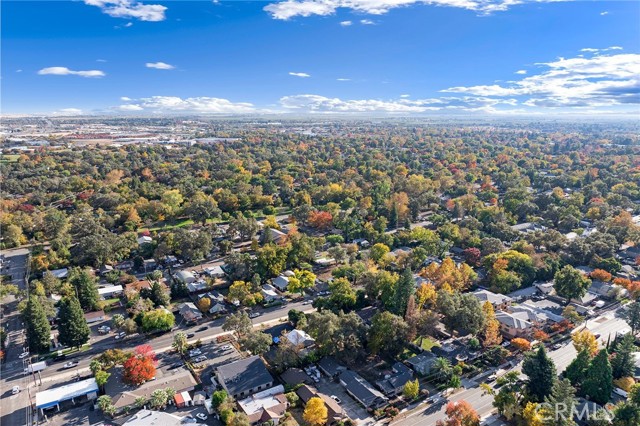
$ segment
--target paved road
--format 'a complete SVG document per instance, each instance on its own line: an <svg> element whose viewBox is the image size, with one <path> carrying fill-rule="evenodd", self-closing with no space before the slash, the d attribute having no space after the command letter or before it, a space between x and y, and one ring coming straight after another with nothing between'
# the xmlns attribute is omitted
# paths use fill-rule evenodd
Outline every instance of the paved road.
<svg viewBox="0 0 640 426"><path fill-rule="evenodd" d="M463 382L463 388L450 397L449 401L465 400L470 403L482 418L490 415L495 410L492 405L493 397L484 394L477 383L470 381ZM431 405L418 408L407 414L402 414L393 422L393 426L435 425L438 420L445 418L445 412L446 403L444 402L435 406ZM628 326L624 320L616 317L616 311L612 311L587 322L586 328L593 332L601 335L599 342L604 346L610 334L613 340L616 332ZM556 365L557 372L561 373L578 354L571 343L567 342L563 347L556 350L549 351L549 355ZM522 362L512 369L521 372Z"/></svg>
<svg viewBox="0 0 640 426"><path fill-rule="evenodd" d="M69 355L66 361L71 360L80 362L76 368L66 370L62 368L64 362L53 363L33 379L31 376L24 376L22 363L12 362L3 372L1 385L2 395L2 416L0 420L0 424L20 425L24 424L25 414L28 398L21 398L22 395L26 396L26 391L16 396L11 395L11 388L18 383L22 388L31 390L35 398L35 392L53 387L57 383L65 382L79 375L86 375L90 374L89 366L91 359L107 349L115 348L130 349L142 343L151 345L157 354L171 350L174 333L170 332L150 340L145 340L143 336L135 336L119 341L111 337L101 340L94 344L90 350L74 355ZM265 310L262 315L252 320L256 328L278 323L286 318L289 310L293 309L309 312L315 309L309 304L303 305L301 301ZM181 327L175 330L195 334L190 341L194 342L199 339L204 343L213 342L219 335L227 334L222 328L223 318L189 327ZM208 330L195 331L206 325ZM19 352L11 354L16 360ZM9 400L7 408L5 408L5 399Z"/></svg>
<svg viewBox="0 0 640 426"><path fill-rule="evenodd" d="M22 375L9 383L5 380L11 370L24 370L23 361L18 358L26 344L23 323L17 311L18 301L12 296L8 296L2 302L2 317L1 324L8 334L6 345L5 361L0 372L3 380L0 387L1 413L0 424L15 425L21 425L26 423L27 409L29 399L28 386L30 377ZM1 274L11 275L11 283L17 286L22 290L26 290L26 282L25 277L29 252L27 248L1 251L5 258ZM16 395L12 395L11 388L17 384L23 391Z"/></svg>

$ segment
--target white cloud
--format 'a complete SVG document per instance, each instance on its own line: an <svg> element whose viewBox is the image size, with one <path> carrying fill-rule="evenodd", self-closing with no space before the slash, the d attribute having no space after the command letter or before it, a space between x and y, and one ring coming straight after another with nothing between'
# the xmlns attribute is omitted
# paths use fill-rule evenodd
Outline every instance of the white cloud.
<svg viewBox="0 0 640 426"><path fill-rule="evenodd" d="M350 81L352 80L349 78L338 78L335 80L343 82Z"/></svg>
<svg viewBox="0 0 640 426"><path fill-rule="evenodd" d="M121 105L117 108L124 111L145 111L163 113L181 112L223 114L238 114L258 112L252 103L238 102L233 102L226 99L207 97L184 98L168 96L154 96L149 98L131 99L129 104Z"/></svg>
<svg viewBox="0 0 640 426"><path fill-rule="evenodd" d="M71 116L82 115L83 113L84 112L80 109L76 108L64 108L54 112L53 111L53 115L66 116Z"/></svg>
<svg viewBox="0 0 640 426"><path fill-rule="evenodd" d="M352 25L352 21L348 20L344 21L341 21L340 24L342 26L350 26Z"/></svg>
<svg viewBox="0 0 640 426"><path fill-rule="evenodd" d="M475 11L482 14L506 10L510 7L518 4L563 1L572 1L570 0L286 0L266 5L263 9L275 19L286 20L299 16L306 17L314 15L325 16L334 14L340 8L349 9L353 11L375 15L382 15L395 8L416 4L453 7Z"/></svg>
<svg viewBox="0 0 640 426"><path fill-rule="evenodd" d="M409 98L410 96L410 94L402 94L401 93L400 98Z"/></svg>
<svg viewBox="0 0 640 426"><path fill-rule="evenodd" d="M289 72L288 74L292 76L304 78L309 78L310 76L310 74L302 72Z"/></svg>
<svg viewBox="0 0 640 426"><path fill-rule="evenodd" d="M144 4L134 0L84 0L85 4L98 7L106 14L113 17L122 18L132 18L144 21L149 21L154 22L166 20L165 13L167 7L156 4Z"/></svg>
<svg viewBox="0 0 640 426"><path fill-rule="evenodd" d="M143 111L144 109L142 106L130 104L126 104L124 105L120 105L118 108L123 111Z"/></svg>
<svg viewBox="0 0 640 426"><path fill-rule="evenodd" d="M38 75L77 75L82 77L95 78L104 77L106 74L102 71L98 70L76 71L70 69L66 67L47 67L49 68L44 68L38 71Z"/></svg>
<svg viewBox="0 0 640 426"><path fill-rule="evenodd" d="M381 114L415 114L439 111L446 112L497 112L495 106L501 104L512 106L518 102L514 99L497 99L482 97L445 97L433 99L412 100L404 99L381 100L377 99L344 100L339 98L330 98L318 95L305 94L281 97L280 102L283 108L290 111L309 113L340 114L374 113Z"/></svg>
<svg viewBox="0 0 640 426"><path fill-rule="evenodd" d="M18 69L17 68L16 73L20 73L24 71L22 69Z"/></svg>
<svg viewBox="0 0 640 426"><path fill-rule="evenodd" d="M616 50L622 50L624 49L620 46L611 46L607 48L584 48L580 50L582 52L598 54L598 53Z"/></svg>
<svg viewBox="0 0 640 426"><path fill-rule="evenodd" d="M119 99L122 101L127 102L132 100L131 98L124 96Z"/></svg>
<svg viewBox="0 0 640 426"><path fill-rule="evenodd" d="M158 69L163 70L170 70L175 69L175 66L162 62L156 62L152 63L147 63L144 65L148 68Z"/></svg>
<svg viewBox="0 0 640 426"><path fill-rule="evenodd" d="M371 20L367 19L363 19L359 21L363 25L375 25L375 22Z"/></svg>
<svg viewBox="0 0 640 426"><path fill-rule="evenodd" d="M519 70L514 73L516 74L523 75L527 74L527 71L525 70Z"/></svg>
<svg viewBox="0 0 640 426"><path fill-rule="evenodd" d="M640 104L640 54L616 54L614 55L597 55L590 58L580 57L566 59L560 58L553 62L538 64L537 65L547 68L539 74L526 77L506 85L484 85L465 87L454 87L441 91L451 93L462 93L478 96L505 97L523 97L523 105L541 107L606 107L636 104Z"/></svg>
<svg viewBox="0 0 640 426"><path fill-rule="evenodd" d="M107 61L108 60L102 59L96 59L96 62L106 63Z"/></svg>
<svg viewBox="0 0 640 426"><path fill-rule="evenodd" d="M609 14L609 13L608 11L604 11L600 13L601 16L605 16Z"/></svg>
<svg viewBox="0 0 640 426"><path fill-rule="evenodd" d="M131 27L132 25L133 27L133 23L131 22L129 22L123 25L123 26L127 28Z"/></svg>

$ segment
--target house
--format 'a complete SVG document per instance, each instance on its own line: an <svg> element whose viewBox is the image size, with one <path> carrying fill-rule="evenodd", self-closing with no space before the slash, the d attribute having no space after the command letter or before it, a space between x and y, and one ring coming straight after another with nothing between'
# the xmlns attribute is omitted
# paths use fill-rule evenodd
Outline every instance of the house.
<svg viewBox="0 0 640 426"><path fill-rule="evenodd" d="M501 311L496 313L496 319L500 324L501 331L504 336L510 339L517 337L522 337L527 335L533 329L533 324L528 319L529 315L525 312L509 313Z"/></svg>
<svg viewBox="0 0 640 426"><path fill-rule="evenodd" d="M290 368L284 372L280 376L281 380L286 384L293 386L305 383L310 384L311 380L309 376L301 369L297 368Z"/></svg>
<svg viewBox="0 0 640 426"><path fill-rule="evenodd" d="M529 222L525 222L527 223L522 223L510 226L512 230L517 231L521 233L528 233L533 232L539 230L544 230L545 228L536 224Z"/></svg>
<svg viewBox="0 0 640 426"><path fill-rule="evenodd" d="M285 335L287 339L292 345L296 346L300 346L304 348L307 348L315 344L315 340L308 334L304 331L297 329L295 329Z"/></svg>
<svg viewBox="0 0 640 426"><path fill-rule="evenodd" d="M154 411L143 409L138 412L122 424L124 426L147 426L152 425L175 426L181 426L183 425L181 417L162 411Z"/></svg>
<svg viewBox="0 0 640 426"><path fill-rule="evenodd" d="M264 284L261 289L261 293L265 302L271 302L280 298L280 297L273 286L268 284Z"/></svg>
<svg viewBox="0 0 640 426"><path fill-rule="evenodd" d="M376 382L376 386L388 397L396 396L402 392L406 383L413 379L413 373L411 369L405 365L397 361L392 367L392 373L385 376L385 378Z"/></svg>
<svg viewBox="0 0 640 426"><path fill-rule="evenodd" d="M379 312L379 308L374 306L370 306L357 311L356 310L356 315L358 315L361 319L365 325L370 326L372 318Z"/></svg>
<svg viewBox="0 0 640 426"><path fill-rule="evenodd" d="M424 352L410 358L406 361L415 372L423 376L426 376L430 374L432 368L436 361L437 357L430 352Z"/></svg>
<svg viewBox="0 0 640 426"><path fill-rule="evenodd" d="M382 393L377 390L368 382L352 370L345 370L340 373L339 380L340 384L345 388L346 392L359 402L364 407L368 409L377 409L387 404L388 400Z"/></svg>
<svg viewBox="0 0 640 426"><path fill-rule="evenodd" d="M205 298L209 299L212 303L216 302L220 303L224 303L224 296L218 292L216 291L210 291L210 292L203 294L198 295L198 300Z"/></svg>
<svg viewBox="0 0 640 426"><path fill-rule="evenodd" d="M552 281L547 281L549 282L539 283L534 283L534 287L537 288L538 291L544 295L549 295L553 293L554 291L554 282Z"/></svg>
<svg viewBox="0 0 640 426"><path fill-rule="evenodd" d="M146 236L144 235L137 238L137 240L138 244L141 246L145 244L150 244L154 241L153 240L150 236Z"/></svg>
<svg viewBox="0 0 640 426"><path fill-rule="evenodd" d="M243 412L248 416L250 424L270 422L277 425L289 406L288 401L284 393L284 387L279 385L254 394L244 399L238 401L238 405Z"/></svg>
<svg viewBox="0 0 640 426"><path fill-rule="evenodd" d="M122 285L111 285L113 286L109 286L98 288L98 293L100 297L105 299L120 295L123 293L123 289Z"/></svg>
<svg viewBox="0 0 640 426"><path fill-rule="evenodd" d="M611 283L599 281L600 280L593 280L591 285L587 291L590 293L600 297L611 298L616 294L615 285Z"/></svg>
<svg viewBox="0 0 640 426"><path fill-rule="evenodd" d="M289 278L283 275L278 276L272 279L272 285L282 292L285 292L287 289L289 281Z"/></svg>
<svg viewBox="0 0 640 426"><path fill-rule="evenodd" d="M346 368L340 364L332 357L326 356L319 361L318 364L319 369L326 375L332 379L336 379L342 372L346 370Z"/></svg>
<svg viewBox="0 0 640 426"><path fill-rule="evenodd" d="M370 242L368 240L361 238L357 238L352 241L352 243L354 243L363 248L366 248L370 246Z"/></svg>
<svg viewBox="0 0 640 426"><path fill-rule="evenodd" d="M562 321L565 319L560 315L555 313L545 307L543 303L540 307L536 302L530 301L526 301L518 305L511 307L511 311L513 314L522 313L526 313L527 317L526 319L537 326L543 326L552 323L557 323Z"/></svg>
<svg viewBox="0 0 640 426"><path fill-rule="evenodd" d="M59 279L65 279L68 275L68 268L62 268L56 270L48 271L48 273L50 273L55 277Z"/></svg>
<svg viewBox="0 0 640 426"><path fill-rule="evenodd" d="M501 294L497 294L487 290L481 289L483 290L478 290L472 293L480 302L482 304L488 301L492 304L495 309L506 309L510 305L513 300L509 297Z"/></svg>
<svg viewBox="0 0 640 426"><path fill-rule="evenodd" d="M110 265L103 265L99 270L99 275L103 276L114 270L114 268Z"/></svg>
<svg viewBox="0 0 640 426"><path fill-rule="evenodd" d="M344 419L346 415L340 405L330 397L325 394L319 392L312 386L303 385L296 390L296 394L298 395L302 402L306 404L312 397L319 397L324 401L327 409L327 424L331 425Z"/></svg>
<svg viewBox="0 0 640 426"><path fill-rule="evenodd" d="M180 314L184 319L185 321L193 323L201 320L203 316L199 309L195 305L194 303L190 302L186 302L179 305L178 308Z"/></svg>
<svg viewBox="0 0 640 426"><path fill-rule="evenodd" d="M143 267L145 272L149 271L153 271L159 268L155 259L144 259L143 263Z"/></svg>
<svg viewBox="0 0 640 426"><path fill-rule="evenodd" d="M333 265L336 261L332 258L320 257L315 259L314 258L314 262L317 266L322 267L327 267Z"/></svg>
<svg viewBox="0 0 640 426"><path fill-rule="evenodd" d="M185 392L192 392L195 388L197 383L190 371L185 368L181 368L166 372L155 380L148 381L137 387L131 389L122 387L120 383L121 379L120 374L113 374L106 386L106 393L112 397L112 403L118 412L122 411L127 407L132 407L136 404L136 399L141 398L149 399L154 390L170 388L174 390L177 394Z"/></svg>
<svg viewBox="0 0 640 426"><path fill-rule="evenodd" d="M278 243L285 239L287 235L286 233L276 229L272 228L267 228L261 233L260 243L271 242Z"/></svg>
<svg viewBox="0 0 640 426"><path fill-rule="evenodd" d="M194 405L191 397L188 391L182 391L184 392L176 393L174 396L174 402L177 408L182 408Z"/></svg>
<svg viewBox="0 0 640 426"><path fill-rule="evenodd" d="M200 281L191 282L186 284L187 288L190 293L195 293L203 291L206 291L209 287L209 286L205 281L199 280Z"/></svg>
<svg viewBox="0 0 640 426"><path fill-rule="evenodd" d="M179 281L185 284L189 284L195 282L196 278L192 272L184 270L180 271L179 271L175 274L175 278Z"/></svg>
<svg viewBox="0 0 640 426"><path fill-rule="evenodd" d="M103 321L105 319L105 315L104 311L100 310L101 311L89 312L84 314L84 317L87 323L87 324L91 324L97 322Z"/></svg>
<svg viewBox="0 0 640 426"><path fill-rule="evenodd" d="M215 371L217 380L227 393L236 399L242 398L272 387L274 380L262 360L259 356L253 356L248 358L243 359L226 364L219 367Z"/></svg>
<svg viewBox="0 0 640 426"><path fill-rule="evenodd" d="M208 275L213 278L223 278L225 275L225 273L221 266L217 265L215 266L209 267L204 269L204 272Z"/></svg>

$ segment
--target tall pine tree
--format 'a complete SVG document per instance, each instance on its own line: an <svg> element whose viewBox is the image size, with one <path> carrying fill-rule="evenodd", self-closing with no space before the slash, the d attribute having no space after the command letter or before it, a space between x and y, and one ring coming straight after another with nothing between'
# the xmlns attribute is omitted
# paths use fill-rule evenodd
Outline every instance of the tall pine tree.
<svg viewBox="0 0 640 426"><path fill-rule="evenodd" d="M633 336L629 332L618 343L615 348L615 353L611 361L612 371L614 380L624 377L633 377L635 370L635 359L633 354L636 350Z"/></svg>
<svg viewBox="0 0 640 426"><path fill-rule="evenodd" d="M553 419L553 426L571 426L575 425L573 418L574 407L576 406L577 402L575 395L576 390L567 378L563 380L557 380L553 386L551 394L545 400L545 409L553 411L549 413ZM554 412L554 410L563 410L560 412Z"/></svg>
<svg viewBox="0 0 640 426"><path fill-rule="evenodd" d="M406 312L408 302L415 290L415 283L411 269L407 267L397 282L394 291L392 311L399 316L404 317Z"/></svg>
<svg viewBox="0 0 640 426"><path fill-rule="evenodd" d="M586 372L584 381L581 390L582 395L599 404L604 405L609 401L613 387L613 374L608 352L605 347L595 356Z"/></svg>
<svg viewBox="0 0 640 426"><path fill-rule="evenodd" d="M566 378L570 381L572 385L576 387L580 387L585 379L585 375L590 363L591 356L587 350L583 350L578 353L577 357L567 366L564 374Z"/></svg>
<svg viewBox="0 0 640 426"><path fill-rule="evenodd" d="M42 304L37 296L31 296L28 301L24 314L25 323L26 325L28 342L30 350L38 353L47 352L50 348L51 330L49 322Z"/></svg>
<svg viewBox="0 0 640 426"><path fill-rule="evenodd" d="M89 340L90 330L84 317L82 309L78 300L74 295L66 296L60 301L59 310L59 341L64 345L70 347L80 347Z"/></svg>
<svg viewBox="0 0 640 426"><path fill-rule="evenodd" d="M96 279L90 269L73 268L70 272L68 280L77 292L77 297L83 310L92 310L96 308L99 300L99 296Z"/></svg>
<svg viewBox="0 0 640 426"><path fill-rule="evenodd" d="M551 395L552 388L556 380L557 375L555 366L552 360L547 356L544 345L540 345L537 351L526 355L523 365L522 372L528 376L528 380L526 386L530 399L535 402L542 402L547 396Z"/></svg>

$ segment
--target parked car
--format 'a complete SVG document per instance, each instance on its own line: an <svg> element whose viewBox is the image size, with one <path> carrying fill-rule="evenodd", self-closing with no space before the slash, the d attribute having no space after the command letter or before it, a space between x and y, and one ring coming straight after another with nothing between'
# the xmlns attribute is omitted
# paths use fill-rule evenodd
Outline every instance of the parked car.
<svg viewBox="0 0 640 426"><path fill-rule="evenodd" d="M72 361L65 363L63 366L64 369L67 369L75 367L79 364L77 361Z"/></svg>
<svg viewBox="0 0 640 426"><path fill-rule="evenodd" d="M58 354L53 358L53 362L57 362L62 361L66 359L66 355L64 354Z"/></svg>
<svg viewBox="0 0 640 426"><path fill-rule="evenodd" d="M306 300L302 302L302 305L308 305L313 303L313 301L311 300Z"/></svg>
<svg viewBox="0 0 640 426"><path fill-rule="evenodd" d="M188 338L192 338L195 337L195 334L193 333L189 333L185 336Z"/></svg>
<svg viewBox="0 0 640 426"><path fill-rule="evenodd" d="M336 397L338 396L332 395L331 394L330 398L337 402L339 405L341 402L340 398Z"/></svg>
<svg viewBox="0 0 640 426"><path fill-rule="evenodd" d="M206 421L208 417L206 414L202 413L198 413L197 412L196 417L199 419L203 421Z"/></svg>
<svg viewBox="0 0 640 426"><path fill-rule="evenodd" d="M562 348L564 346L560 343L557 343L555 344L551 347L555 350Z"/></svg>
<svg viewBox="0 0 640 426"><path fill-rule="evenodd" d="M207 360L207 356L203 355L197 356L199 357L194 358L194 362L198 363Z"/></svg>
<svg viewBox="0 0 640 426"><path fill-rule="evenodd" d="M14 394L14 395L19 393L20 391L20 387L16 385L17 386L13 386L12 390L12 394Z"/></svg>
<svg viewBox="0 0 640 426"><path fill-rule="evenodd" d="M125 332L122 332L118 333L115 337L116 340L124 338L126 335L126 333Z"/></svg>
<svg viewBox="0 0 640 426"><path fill-rule="evenodd" d="M199 328L195 331L197 332L199 332L206 331L208 328L208 326L203 326Z"/></svg>
<svg viewBox="0 0 640 426"><path fill-rule="evenodd" d="M197 356L202 354L202 351L199 349L194 349L190 351L189 352L190 357L192 357Z"/></svg>
<svg viewBox="0 0 640 426"><path fill-rule="evenodd" d="M249 318L256 318L262 315L262 313L258 312L252 312L249 314Z"/></svg>
<svg viewBox="0 0 640 426"><path fill-rule="evenodd" d="M29 352L24 352L19 355L19 359L23 359L29 356Z"/></svg>
<svg viewBox="0 0 640 426"><path fill-rule="evenodd" d="M220 348L223 350L230 350L231 348L231 346L229 345L224 345Z"/></svg>
<svg viewBox="0 0 640 426"><path fill-rule="evenodd" d="M107 326L102 326L98 328L98 332L101 334L106 334L110 332L111 330L111 328Z"/></svg>

